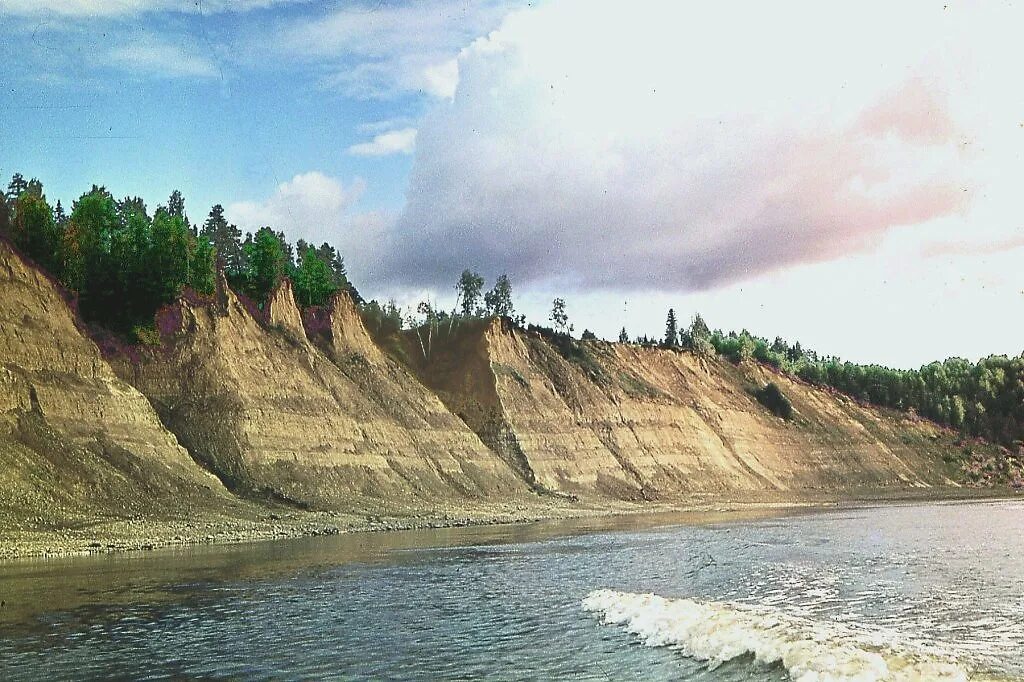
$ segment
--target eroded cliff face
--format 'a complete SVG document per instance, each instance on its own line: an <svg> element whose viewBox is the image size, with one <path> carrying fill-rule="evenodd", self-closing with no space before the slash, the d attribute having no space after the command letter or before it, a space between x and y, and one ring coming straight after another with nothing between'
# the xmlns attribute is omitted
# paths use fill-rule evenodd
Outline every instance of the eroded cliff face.
<svg viewBox="0 0 1024 682"><path fill-rule="evenodd" d="M354 308L344 297L337 299L326 333L318 336L323 352L309 341L287 280L270 296L263 321L255 319L222 279L215 304L180 303L163 312L159 321L166 345L135 360L123 359L115 365L120 373L149 397L167 426L195 456L216 472L234 489L314 507L395 511L432 508L436 499L510 499L528 490L470 430L455 418L408 373L382 355L370 341Z"/></svg>
<svg viewBox="0 0 1024 682"><path fill-rule="evenodd" d="M124 516L161 511L186 512L190 506L212 504L228 496L216 477L201 469L163 426L144 396L116 376L91 340L82 334L68 305L51 281L15 253L8 244L0 241L0 514L34 519L36 523L54 523L105 516Z"/></svg>
<svg viewBox="0 0 1024 682"><path fill-rule="evenodd" d="M776 375L753 363L738 368L721 359L702 361L690 353L589 341L564 354L539 336L510 329L496 322L465 326L449 343L439 344L429 360L415 363L423 380L527 480L546 490L634 499L668 498L695 493L731 493L748 490L776 491L951 484L951 470L941 458L951 452L950 436L930 423L859 406L850 399ZM790 422L774 416L754 399L751 390L774 380L793 402L797 416Z"/></svg>

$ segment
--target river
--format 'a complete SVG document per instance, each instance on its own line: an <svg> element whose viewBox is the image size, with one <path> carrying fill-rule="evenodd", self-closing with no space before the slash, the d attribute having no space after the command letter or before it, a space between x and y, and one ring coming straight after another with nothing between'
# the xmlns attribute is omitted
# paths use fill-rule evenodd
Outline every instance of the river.
<svg viewBox="0 0 1024 682"><path fill-rule="evenodd" d="M726 514L668 515L478 528L349 535L255 544L64 559L21 560L0 565L0 680L127 679L352 679L625 680L1024 679L1024 502L991 501L894 505L741 518Z"/></svg>

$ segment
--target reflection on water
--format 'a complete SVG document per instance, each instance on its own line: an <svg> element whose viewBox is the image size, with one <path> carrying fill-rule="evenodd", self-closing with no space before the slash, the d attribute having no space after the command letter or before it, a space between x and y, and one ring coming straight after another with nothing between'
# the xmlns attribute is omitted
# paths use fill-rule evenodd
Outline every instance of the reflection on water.
<svg viewBox="0 0 1024 682"><path fill-rule="evenodd" d="M226 547L206 547L118 556L15 562L0 567L0 679L78 679L92 677L142 677L510 679L788 679L786 668L742 656L712 670L675 648L644 647L624 628L603 626L580 604L599 588L777 610L781 616L891 636L905 645L938 652L970 670L1024 676L1024 571L1019 562L1024 506L1016 501L896 506L739 521L723 515L636 517L510 526L349 535ZM662 526L671 521L706 525Z"/></svg>

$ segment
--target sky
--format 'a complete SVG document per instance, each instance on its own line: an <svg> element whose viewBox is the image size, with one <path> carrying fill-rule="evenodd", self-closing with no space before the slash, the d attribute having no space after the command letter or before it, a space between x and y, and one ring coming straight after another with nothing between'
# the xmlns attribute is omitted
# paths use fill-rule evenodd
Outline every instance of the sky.
<svg viewBox="0 0 1024 682"><path fill-rule="evenodd" d="M479 270L490 286L501 272L510 275L518 310L544 324L554 296L563 297L577 333L588 327L602 337L661 335L670 306L685 321L698 311L712 327L783 338L848 360L907 368L951 356L1018 355L1024 350L1024 90L1020 85L1024 9L1012 3L682 3L671 0L319 2L300 0L0 0L0 177L18 171L43 181L48 199L69 204L95 183L157 205L180 188L193 221L201 221L215 202L245 231L267 224L295 239L336 244L363 295L412 305L425 298L446 309L454 304L454 283L464 268Z"/></svg>

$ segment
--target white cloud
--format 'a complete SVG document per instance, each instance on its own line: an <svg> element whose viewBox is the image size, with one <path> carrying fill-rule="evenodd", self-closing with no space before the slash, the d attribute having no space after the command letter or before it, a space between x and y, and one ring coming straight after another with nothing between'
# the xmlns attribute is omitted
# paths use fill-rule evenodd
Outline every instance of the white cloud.
<svg viewBox="0 0 1024 682"><path fill-rule="evenodd" d="M414 151L417 132L415 128L405 128L405 129L390 131L378 134L369 142L355 144L348 148L348 153L357 156L384 156L396 154L410 154Z"/></svg>
<svg viewBox="0 0 1024 682"><path fill-rule="evenodd" d="M335 246L345 258L354 281L379 277L374 264L379 255L379 244L393 217L381 212L356 213L353 209L365 190L365 184L359 177L347 184L318 170L296 175L290 180L278 185L272 195L263 200L239 202L228 205L225 209L225 217L245 231L253 232L263 226L270 226L276 231L283 231L293 243L299 239L318 245L326 241Z"/></svg>
<svg viewBox="0 0 1024 682"><path fill-rule="evenodd" d="M149 12L165 12L214 14L228 12L244 12L284 4L293 4L310 0L204 0L200 3L195 0L0 0L0 15L39 16L51 15L75 17L112 17L136 15Z"/></svg>
<svg viewBox="0 0 1024 682"><path fill-rule="evenodd" d="M122 70L138 75L172 77L215 78L219 76L219 69L215 63L198 52L172 43L150 37L146 37L110 51L107 56L106 63Z"/></svg>
<svg viewBox="0 0 1024 682"><path fill-rule="evenodd" d="M281 30L280 45L285 52L321 62L338 61L338 65L323 80L324 86L341 89L350 96L366 99L387 99L406 92L420 92L440 98L451 98L458 80L458 66L455 60L461 49L475 38L495 28L512 7L526 4L521 0L472 0L460 2L426 1L404 4L349 4L313 19L305 18L287 25Z"/></svg>
<svg viewBox="0 0 1024 682"><path fill-rule="evenodd" d="M652 0L626 4L560 0L508 15L499 29L476 41L459 55L459 83L452 102L439 104L420 126L407 204L394 236L400 254L393 270L414 283L442 283L468 265L493 273L507 270L524 283L556 278L571 286L628 289L696 290L720 286L781 268L875 250L897 226L934 226L944 217L962 218L979 194L978 178L964 140L987 130L964 106L986 109L967 92L976 74L990 65L971 64L968 55L992 57L983 43L995 38L1012 46L1007 18L916 3L892 12L881 4L838 7L813 3L733 7ZM1002 84L1006 112L1013 94ZM869 35L872 49L866 57L863 45Z"/></svg>

